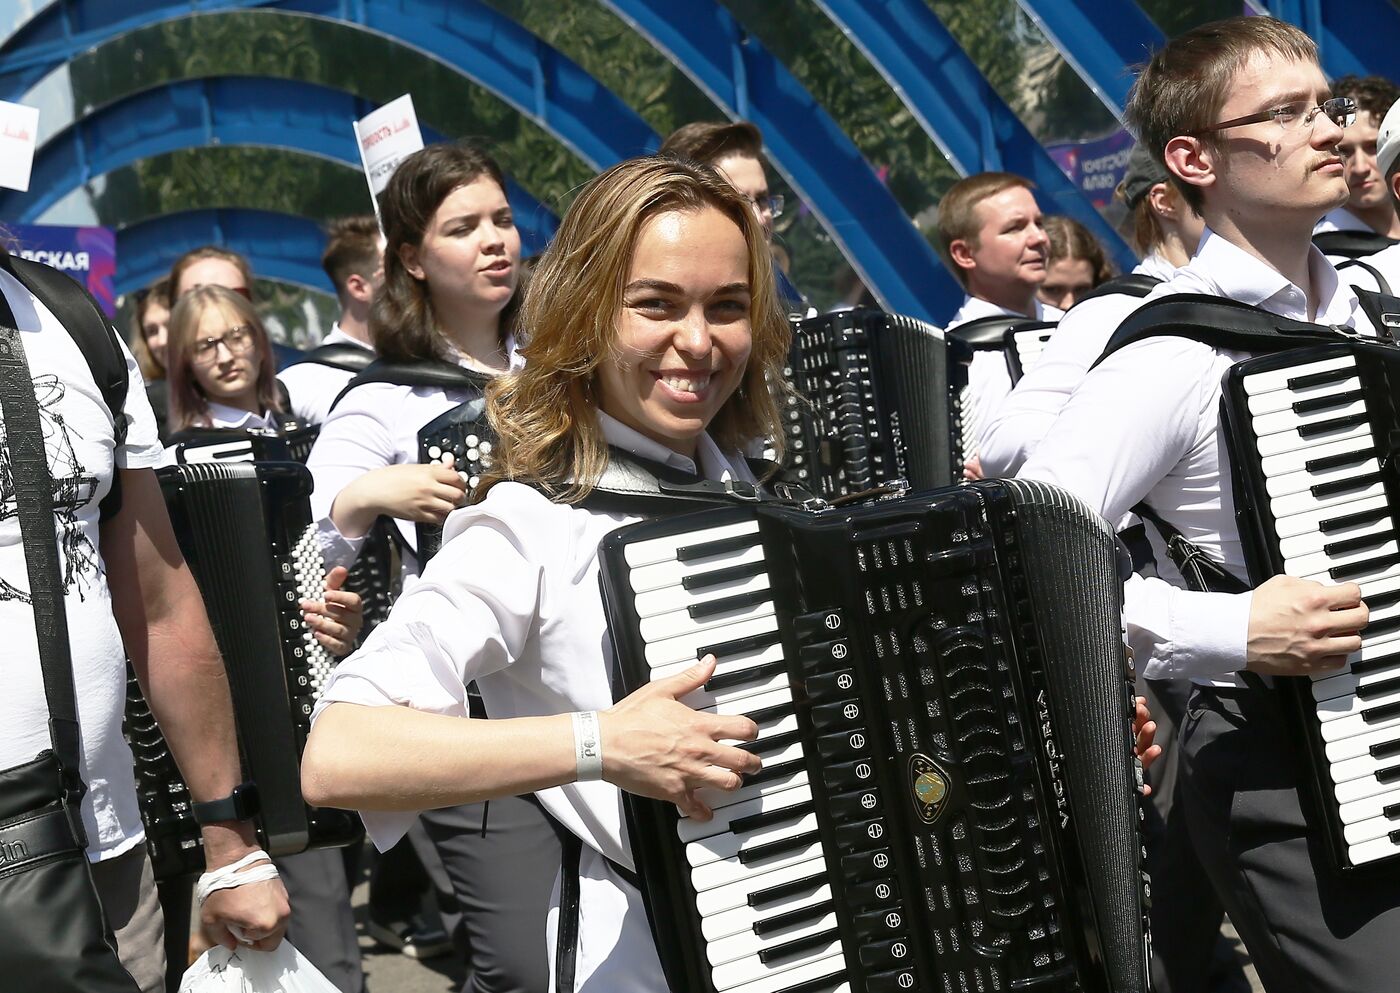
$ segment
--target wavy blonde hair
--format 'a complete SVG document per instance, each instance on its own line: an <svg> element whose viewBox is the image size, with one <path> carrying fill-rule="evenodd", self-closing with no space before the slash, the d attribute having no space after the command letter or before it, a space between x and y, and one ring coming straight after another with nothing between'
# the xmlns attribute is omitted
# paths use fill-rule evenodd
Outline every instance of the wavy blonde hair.
<svg viewBox="0 0 1400 993"><path fill-rule="evenodd" d="M597 370L613 357L625 287L639 234L645 222L664 212L696 212L712 206L738 225L747 245L752 350L741 382L707 428L720 447L734 451L759 438L782 449L778 399L791 331L778 303L770 255L761 227L743 196L711 168L662 157L642 157L621 162L596 177L579 193L535 269L524 298L518 325L529 337L521 352L527 363L521 371L496 378L487 389L489 418L499 438L493 469L483 481L478 497L497 481L512 480L538 484L555 498L573 504L588 496L607 464L608 450L596 413L599 401Z"/></svg>

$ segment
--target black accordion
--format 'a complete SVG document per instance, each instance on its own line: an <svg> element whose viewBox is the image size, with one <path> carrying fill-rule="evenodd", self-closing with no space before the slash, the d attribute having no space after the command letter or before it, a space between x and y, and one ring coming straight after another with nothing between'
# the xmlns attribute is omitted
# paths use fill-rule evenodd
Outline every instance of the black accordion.
<svg viewBox="0 0 1400 993"><path fill-rule="evenodd" d="M496 437L486 417L484 397L477 397L458 405L427 424L419 432L419 461L424 464L441 462L450 454L467 487L467 500L471 499L489 463ZM420 568L435 555L441 545L442 525L421 523L416 524L417 554Z"/></svg>
<svg viewBox="0 0 1400 993"><path fill-rule="evenodd" d="M954 444L963 458L975 452L992 412L986 400L978 395L979 387L970 371L974 361L998 359L1005 362L1008 379L1013 385L1031 368L1056 328L1056 323L1036 321L1013 315L996 315L976 319L949 329L946 334L956 371L953 377L952 396L957 415Z"/></svg>
<svg viewBox="0 0 1400 993"><path fill-rule="evenodd" d="M937 488L961 478L961 454L951 446L956 429L948 379L947 348L939 329L914 319L860 308L793 322L793 341L786 374L796 395L789 397L784 416L789 470L798 483L827 499L858 493L901 478L917 489Z"/></svg>
<svg viewBox="0 0 1400 993"><path fill-rule="evenodd" d="M1400 439L1396 405L1400 394L1400 350L1391 344L1338 342L1257 357L1237 363L1226 376L1224 401L1235 486L1236 514L1253 585L1282 573L1328 584L1356 582L1371 613L1362 635L1363 648L1340 671L1285 680L1301 718L1303 757L1335 860L1343 869L1365 865L1400 855L1400 554L1396 526L1400 481L1395 458Z"/></svg>
<svg viewBox="0 0 1400 993"><path fill-rule="evenodd" d="M323 595L325 570L309 508L310 472L294 462L208 461L162 468L158 474L177 539L200 589L227 671L245 777L257 785L262 809L256 820L261 845L272 855L290 854L314 847L350 844L363 837L357 816L349 811L307 807L300 792L299 762L316 697L335 663L303 623L298 600ZM133 676L129 676L125 731L135 759L138 795L156 879L165 879L204 871L200 830L190 811L190 794Z"/></svg>
<svg viewBox="0 0 1400 993"><path fill-rule="evenodd" d="M618 697L714 654L719 662L712 680L684 702L710 712L748 715L757 723L764 768L735 793L701 791L716 815L706 824L680 817L673 805L625 795L630 837L659 953L671 990L747 993L985 990L1146 991L1150 948L1139 820L1140 771L1132 750L1132 691L1120 630L1115 540L1107 525L1062 491L1039 484L999 480L819 513L766 503L638 524L609 535L601 547L604 599L616 653Z"/></svg>

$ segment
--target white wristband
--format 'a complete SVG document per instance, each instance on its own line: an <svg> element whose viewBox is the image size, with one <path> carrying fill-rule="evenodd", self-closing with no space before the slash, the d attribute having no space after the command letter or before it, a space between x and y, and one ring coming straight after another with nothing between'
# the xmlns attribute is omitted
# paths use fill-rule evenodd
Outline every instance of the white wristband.
<svg viewBox="0 0 1400 993"><path fill-rule="evenodd" d="M603 767L600 729L597 711L571 713L576 760L576 779L581 782L601 780L603 776Z"/></svg>

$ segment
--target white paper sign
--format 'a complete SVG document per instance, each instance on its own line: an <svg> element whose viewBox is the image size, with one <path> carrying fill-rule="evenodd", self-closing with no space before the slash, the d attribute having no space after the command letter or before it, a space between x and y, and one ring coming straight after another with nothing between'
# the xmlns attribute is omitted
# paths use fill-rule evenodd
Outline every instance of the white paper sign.
<svg viewBox="0 0 1400 993"><path fill-rule="evenodd" d="M423 148L424 144L410 93L405 94L356 122L354 127L363 167L374 200L382 192L400 161L414 152Z"/></svg>
<svg viewBox="0 0 1400 993"><path fill-rule="evenodd" d="M0 187L28 191L37 137L39 109L0 100Z"/></svg>

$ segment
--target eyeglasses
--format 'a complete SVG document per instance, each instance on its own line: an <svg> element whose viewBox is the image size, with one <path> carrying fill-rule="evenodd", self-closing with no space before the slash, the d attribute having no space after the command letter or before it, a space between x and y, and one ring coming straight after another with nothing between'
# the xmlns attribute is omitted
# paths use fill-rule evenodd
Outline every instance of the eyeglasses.
<svg viewBox="0 0 1400 993"><path fill-rule="evenodd" d="M1321 113L1341 128L1346 128L1356 121L1357 105L1354 99L1347 97L1336 97L1310 108L1308 101L1299 101L1188 132L1192 136L1199 136L1235 127L1274 120L1284 131L1293 131L1312 126L1317 115Z"/></svg>
<svg viewBox="0 0 1400 993"><path fill-rule="evenodd" d="M745 199L758 211L768 210L773 218L781 217L785 204L785 197L780 194L755 198L746 196Z"/></svg>
<svg viewBox="0 0 1400 993"><path fill-rule="evenodd" d="M230 329L220 336L207 338L196 342L192 349L194 363L200 365L211 365L216 361L219 346L223 345L232 357L245 354L252 350L254 339L254 329L249 325L244 324Z"/></svg>

